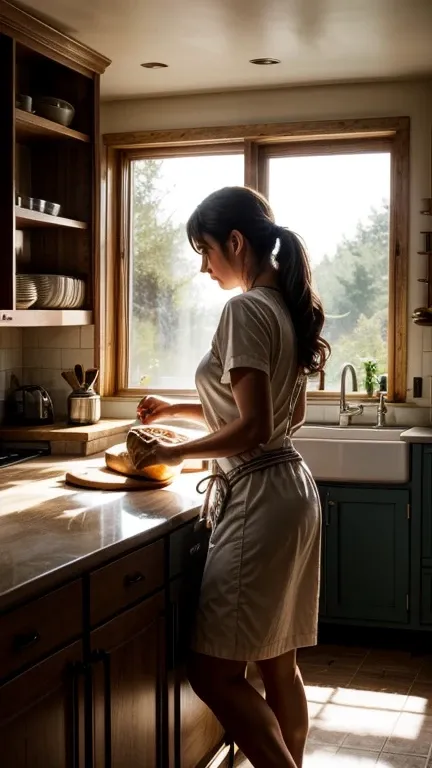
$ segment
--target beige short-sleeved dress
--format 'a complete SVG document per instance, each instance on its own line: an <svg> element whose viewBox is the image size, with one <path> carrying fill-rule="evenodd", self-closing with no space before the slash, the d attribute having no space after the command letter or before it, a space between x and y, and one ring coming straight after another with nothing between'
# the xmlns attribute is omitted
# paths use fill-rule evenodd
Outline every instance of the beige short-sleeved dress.
<svg viewBox="0 0 432 768"><path fill-rule="evenodd" d="M212 533L203 579L192 647L196 652L231 660L254 661L272 658L299 647L314 645L317 639L321 523L319 497L309 470L302 461L268 467L243 477L234 487L224 514ZM198 366L196 384L209 430L215 431L239 416L230 385L230 371L240 367L254 368L267 372L270 378L274 418L274 432L268 444L250 453L217 461L224 472L266 451L282 447L287 426L289 403L297 378L296 340L291 318L279 292L268 288L258 287L231 299L224 308L210 351Z"/></svg>

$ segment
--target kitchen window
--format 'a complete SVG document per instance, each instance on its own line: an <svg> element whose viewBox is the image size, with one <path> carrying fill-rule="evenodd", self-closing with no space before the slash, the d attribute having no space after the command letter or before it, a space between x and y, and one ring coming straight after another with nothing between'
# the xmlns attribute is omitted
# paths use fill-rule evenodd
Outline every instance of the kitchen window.
<svg viewBox="0 0 432 768"><path fill-rule="evenodd" d="M303 237L310 253L314 283L324 303L327 318L324 334L333 347L325 378L309 380L310 397L334 398L339 391L341 366L348 361L356 366L361 391L363 387L363 360L376 358L379 374L387 374L389 399L403 402L406 392L406 303L409 119L386 120L352 121L346 126L338 122L337 136L331 126L301 125L298 136L292 123L283 136L284 126L264 126L251 137L257 126L223 129L105 136L107 173L106 292L101 299L108 319L101 323L101 358L104 395L136 395L147 390L180 397L193 394L195 366L209 347L222 309L230 295L199 273L200 259L188 244L184 227L191 212L207 194L223 186L247 183L263 192L269 199L278 222L291 228Z"/></svg>
<svg viewBox="0 0 432 768"><path fill-rule="evenodd" d="M242 185L244 175L244 159L241 153L133 159L130 166L131 188L131 232L129 250L129 322L127 387L132 388L146 388L169 391L194 389L194 376L197 365L208 349L222 309L230 294L221 291L217 284L200 272L201 258L191 249L185 233L186 222L194 209L208 194L225 185Z"/></svg>
<svg viewBox="0 0 432 768"><path fill-rule="evenodd" d="M327 319L322 333L332 346L332 353L325 370L325 391L339 390L341 368L348 360L355 366L360 386L364 377L364 360L376 360L377 374L388 375L390 202L391 192L391 148L382 141L351 150L349 144L342 147L334 146L331 153L326 145L289 145L264 151L265 172L262 185L275 214L276 221L289 227L303 238L309 251L314 285L324 305ZM309 379L309 389L316 389L319 385L319 378Z"/></svg>

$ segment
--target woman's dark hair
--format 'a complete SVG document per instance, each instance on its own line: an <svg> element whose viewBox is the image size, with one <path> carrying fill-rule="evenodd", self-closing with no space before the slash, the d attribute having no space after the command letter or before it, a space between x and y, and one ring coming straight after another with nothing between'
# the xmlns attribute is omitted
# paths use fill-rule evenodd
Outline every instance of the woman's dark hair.
<svg viewBox="0 0 432 768"><path fill-rule="evenodd" d="M198 252L207 235L212 237L224 251L233 229L239 231L248 242L256 258L256 274L250 277L256 280L269 263L274 262L278 272L279 287L291 315L297 339L299 367L307 374L315 374L323 370L330 351L330 346L321 336L325 317L321 301L312 289L311 270L307 251L300 238L290 230L275 224L273 213L267 200L257 192L245 187L226 187L211 194L197 207L187 223L187 236L192 247Z"/></svg>

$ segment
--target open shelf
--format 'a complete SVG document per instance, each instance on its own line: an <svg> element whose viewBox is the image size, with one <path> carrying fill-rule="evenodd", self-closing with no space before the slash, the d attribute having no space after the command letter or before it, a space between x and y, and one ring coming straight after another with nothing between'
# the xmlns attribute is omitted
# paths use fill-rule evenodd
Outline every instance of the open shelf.
<svg viewBox="0 0 432 768"><path fill-rule="evenodd" d="M0 310L0 327L28 327L51 326L74 326L91 325L93 321L93 316L91 311L85 310L53 310L45 309L37 310L30 309L26 310Z"/></svg>
<svg viewBox="0 0 432 768"><path fill-rule="evenodd" d="M99 127L99 78L109 61L6 2L0 1L1 118L0 123L0 214L1 238L0 327L74 326L87 325L93 322L95 287L95 266L99 257L97 227L100 207ZM76 275L85 283L84 309L45 309L36 304L27 310L15 302L17 273L30 271L41 274ZM68 128L57 122L58 116L35 106L37 114L20 109L19 94L31 96L51 95L72 105L75 117ZM15 205L32 196L38 199L61 204L59 217L44 213Z"/></svg>
<svg viewBox="0 0 432 768"><path fill-rule="evenodd" d="M42 117L16 108L15 113L15 129L17 141L43 139L49 138L62 140L63 139L71 139L87 143L90 143L90 137L86 134L77 131L61 125Z"/></svg>
<svg viewBox="0 0 432 768"><path fill-rule="evenodd" d="M28 229L54 227L63 227L84 230L88 228L87 223L66 218L38 212L17 206L15 210L16 216L16 229Z"/></svg>

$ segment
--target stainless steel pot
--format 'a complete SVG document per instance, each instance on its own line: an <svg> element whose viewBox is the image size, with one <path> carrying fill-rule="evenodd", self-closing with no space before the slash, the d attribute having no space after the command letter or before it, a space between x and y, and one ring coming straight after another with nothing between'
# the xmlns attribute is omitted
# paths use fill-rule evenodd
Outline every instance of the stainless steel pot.
<svg viewBox="0 0 432 768"><path fill-rule="evenodd" d="M101 413L101 404L100 395L92 391L83 392L73 391L68 398L68 420L70 424L81 425L89 425L97 423L100 419Z"/></svg>

